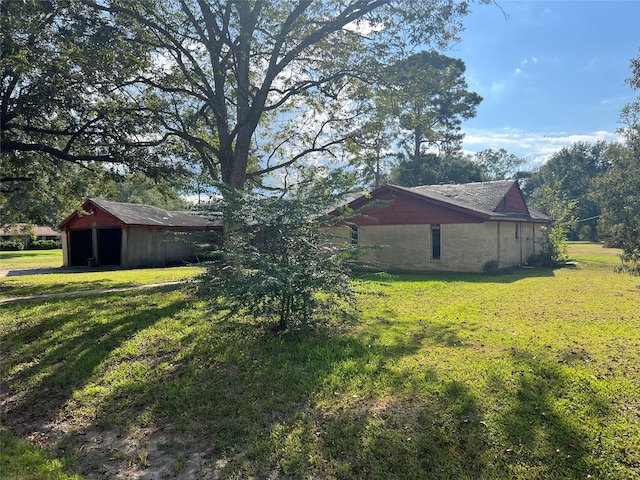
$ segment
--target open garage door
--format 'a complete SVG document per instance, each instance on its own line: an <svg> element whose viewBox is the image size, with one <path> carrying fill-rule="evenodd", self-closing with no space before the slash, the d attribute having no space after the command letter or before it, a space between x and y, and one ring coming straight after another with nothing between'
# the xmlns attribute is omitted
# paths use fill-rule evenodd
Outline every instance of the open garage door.
<svg viewBox="0 0 640 480"><path fill-rule="evenodd" d="M122 229L117 228L98 229L98 260L101 265L121 265L122 232Z"/></svg>
<svg viewBox="0 0 640 480"><path fill-rule="evenodd" d="M92 229L83 229L81 230L71 230L69 233L69 262L70 266L87 266L89 261L93 257L92 238Z"/></svg>

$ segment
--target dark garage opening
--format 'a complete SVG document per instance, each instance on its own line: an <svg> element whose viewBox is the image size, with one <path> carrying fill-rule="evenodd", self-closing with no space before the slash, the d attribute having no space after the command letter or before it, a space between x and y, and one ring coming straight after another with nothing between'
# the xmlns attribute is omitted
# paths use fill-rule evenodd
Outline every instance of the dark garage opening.
<svg viewBox="0 0 640 480"><path fill-rule="evenodd" d="M69 240L70 244L69 249L69 262L70 266L87 266L89 259L93 257L92 246L92 233L91 229L86 229L82 230L71 230L69 233Z"/></svg>
<svg viewBox="0 0 640 480"><path fill-rule="evenodd" d="M122 230L119 228L111 228L109 229L98 229L98 260L101 265L121 265Z"/></svg>

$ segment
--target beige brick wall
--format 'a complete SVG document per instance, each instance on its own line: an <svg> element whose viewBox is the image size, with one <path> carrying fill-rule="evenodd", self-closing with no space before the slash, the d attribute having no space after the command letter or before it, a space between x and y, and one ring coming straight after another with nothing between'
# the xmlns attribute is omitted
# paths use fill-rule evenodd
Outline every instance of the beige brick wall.
<svg viewBox="0 0 640 480"><path fill-rule="evenodd" d="M522 265L522 246L523 248L521 227L519 222L498 222L499 240L499 247L498 268L502 269ZM516 228L518 228L518 234L516 237Z"/></svg>
<svg viewBox="0 0 640 480"><path fill-rule="evenodd" d="M526 250L527 254L525 257L525 261L533 254L538 254L542 252L544 242L546 242L548 238L549 226L538 224L530 224L530 229L529 230L530 234L527 239L527 248Z"/></svg>
<svg viewBox="0 0 640 480"><path fill-rule="evenodd" d="M393 225L389 226L368 226L360 227L358 234L360 247L375 246L381 248L370 250L365 249L362 259L369 262L381 264L392 270L429 270L430 256L429 225Z"/></svg>
<svg viewBox="0 0 640 480"><path fill-rule="evenodd" d="M382 265L392 271L446 271L481 272L488 261L496 261L500 269L518 266L525 262L533 252L539 253L541 246L540 241L543 237L541 226L528 223L514 222L485 222L470 224L441 224L441 256L439 260L431 258L432 253L430 225L361 226L358 230L359 245L363 248L362 260ZM336 236L335 241L350 241L350 230L345 227L338 227L331 230L331 234ZM367 246L379 247L367 250ZM516 238L516 223L519 230Z"/></svg>
<svg viewBox="0 0 640 480"><path fill-rule="evenodd" d="M366 226L359 229L360 246L382 246L380 249L366 251L363 260L383 264L391 270L408 271L481 271L485 263L495 257L496 251L495 241L496 235L496 223L483 223L479 224L441 224L441 259L432 259L431 230L429 225Z"/></svg>

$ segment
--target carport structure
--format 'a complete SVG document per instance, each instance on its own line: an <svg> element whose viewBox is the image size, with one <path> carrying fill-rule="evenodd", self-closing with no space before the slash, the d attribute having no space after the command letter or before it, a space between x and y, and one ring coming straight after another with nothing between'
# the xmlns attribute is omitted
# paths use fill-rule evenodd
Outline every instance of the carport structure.
<svg viewBox="0 0 640 480"><path fill-rule="evenodd" d="M187 212L169 211L148 205L124 203L92 199L88 199L83 204L81 210L73 213L62 222L59 227L62 232L63 258L63 266L85 266L118 265L125 268L165 266L195 261L200 244L211 242L214 231L222 232L222 225L202 216Z"/></svg>

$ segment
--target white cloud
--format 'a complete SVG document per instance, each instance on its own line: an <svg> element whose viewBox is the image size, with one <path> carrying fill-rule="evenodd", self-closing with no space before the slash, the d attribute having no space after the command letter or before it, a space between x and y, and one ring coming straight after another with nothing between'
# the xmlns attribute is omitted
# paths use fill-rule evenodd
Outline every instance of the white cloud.
<svg viewBox="0 0 640 480"><path fill-rule="evenodd" d="M531 68L531 66L537 64L539 61L538 57L534 56L522 59L515 68L502 79L500 80L494 80L488 88L488 94L494 97L502 96L504 94L512 91L520 80L515 80L518 76L526 74ZM478 90L483 91L482 87L478 85Z"/></svg>
<svg viewBox="0 0 640 480"><path fill-rule="evenodd" d="M530 64L535 65L538 63L538 58L535 56L533 56L529 58L525 58L519 62L519 66L515 68L515 73L518 74L522 73L524 67Z"/></svg>
<svg viewBox="0 0 640 480"><path fill-rule="evenodd" d="M542 165L557 152L565 147L569 147L578 142L594 143L601 140L610 142L615 141L621 141L619 133L604 131L598 131L587 133L549 132L527 132L517 129L505 128L496 130L482 129L470 129L466 130L463 144L465 153L474 153L489 148L497 149L502 148L527 160L526 168L536 168Z"/></svg>
<svg viewBox="0 0 640 480"><path fill-rule="evenodd" d="M629 102L629 98L624 96L619 96L615 97L602 99L599 103L601 106L608 107L615 107L618 111L621 107L621 106Z"/></svg>

